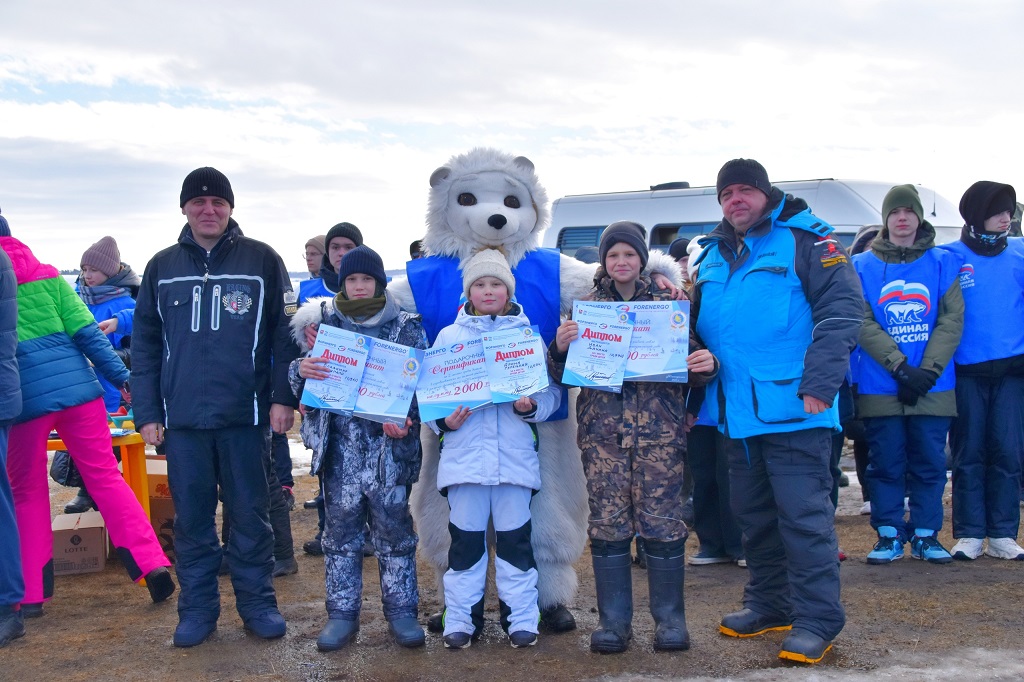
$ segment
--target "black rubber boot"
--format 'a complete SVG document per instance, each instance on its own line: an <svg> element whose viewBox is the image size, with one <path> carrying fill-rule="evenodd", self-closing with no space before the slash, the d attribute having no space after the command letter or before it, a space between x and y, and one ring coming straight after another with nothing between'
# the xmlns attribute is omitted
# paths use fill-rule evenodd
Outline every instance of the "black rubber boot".
<svg viewBox="0 0 1024 682"><path fill-rule="evenodd" d="M683 542L667 543L646 540L646 547L650 605L650 609L656 625L654 647L655 651L676 651L689 649L690 641L685 619L684 592L685 559Z"/></svg>
<svg viewBox="0 0 1024 682"><path fill-rule="evenodd" d="M81 513L97 509L96 504L86 489L82 487L75 498L65 505L64 510L64 514L70 514Z"/></svg>
<svg viewBox="0 0 1024 682"><path fill-rule="evenodd" d="M541 615L540 628L548 632L557 633L561 633L575 630L577 626L574 616L565 605L559 603L548 607L541 607L540 611Z"/></svg>
<svg viewBox="0 0 1024 682"><path fill-rule="evenodd" d="M591 541L591 547L599 616L599 627L591 636L590 650L600 653L620 653L626 651L632 635L631 623L633 614L632 594L630 541L613 542Z"/></svg>

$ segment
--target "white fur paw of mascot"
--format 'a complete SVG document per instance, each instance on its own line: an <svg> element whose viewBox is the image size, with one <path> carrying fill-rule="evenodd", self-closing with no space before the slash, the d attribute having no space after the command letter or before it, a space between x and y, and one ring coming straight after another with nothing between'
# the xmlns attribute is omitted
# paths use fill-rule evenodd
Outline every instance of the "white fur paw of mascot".
<svg viewBox="0 0 1024 682"><path fill-rule="evenodd" d="M461 265L483 248L499 249L506 257L516 278L516 297L533 324L540 326L545 343L550 343L562 315L567 315L573 302L591 290L597 264L584 264L550 249L540 249L541 234L551 220L548 199L530 160L485 147L455 156L431 174L426 234L422 242L427 257L408 262L407 278L393 281L388 288L405 309L421 313L431 344L440 329L454 321L462 294ZM532 502L532 544L537 565L541 626L552 632L574 630L576 621L565 605L574 599L579 584L574 565L585 547L588 510L585 481L576 437L575 390L563 402L564 418L539 424L539 456L541 467L541 489ZM420 555L436 568L440 598L443 603L442 575L447 570L449 543L447 502L435 487L439 453L437 436L425 427L422 431L423 463L419 481L413 488L410 501L419 539ZM652 251L649 267L679 283L679 269L669 256ZM441 630L440 614L433 615L428 623L432 632Z"/></svg>

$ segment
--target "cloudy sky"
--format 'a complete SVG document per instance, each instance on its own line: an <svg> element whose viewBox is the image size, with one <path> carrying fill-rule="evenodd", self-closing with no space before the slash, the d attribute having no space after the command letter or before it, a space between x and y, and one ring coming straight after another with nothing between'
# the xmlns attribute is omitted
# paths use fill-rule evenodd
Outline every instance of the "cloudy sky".
<svg viewBox="0 0 1024 682"><path fill-rule="evenodd" d="M49 263L75 268L84 249L107 233L119 241L123 259L140 271L154 251L173 243L184 220L177 203L182 179L194 167L212 164L230 176L236 196L235 216L246 233L275 246L291 270L301 270L304 240L343 220L356 223L390 269L403 266L409 242L422 235L429 174L451 156L482 144L532 158L552 198L570 194L636 189L675 179L711 185L722 162L737 156L757 157L775 180L833 177L921 183L956 201L973 180L993 179L1024 187L1020 130L1024 121L1024 4L1015 0L860 0L747 2L738 0L560 0L504 2L441 0L242 2L67 0L4 0L0 5L0 208L15 232Z"/></svg>

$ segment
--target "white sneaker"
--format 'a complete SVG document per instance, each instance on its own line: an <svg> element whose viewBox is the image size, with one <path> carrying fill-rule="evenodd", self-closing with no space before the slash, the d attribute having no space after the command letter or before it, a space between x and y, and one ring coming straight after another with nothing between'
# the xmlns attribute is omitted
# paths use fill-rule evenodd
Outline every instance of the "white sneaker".
<svg viewBox="0 0 1024 682"><path fill-rule="evenodd" d="M861 507L859 511L859 515L871 515L871 501L865 501Z"/></svg>
<svg viewBox="0 0 1024 682"><path fill-rule="evenodd" d="M978 538L960 538L952 548L951 553L954 559L963 560L974 560L983 554L983 540Z"/></svg>
<svg viewBox="0 0 1024 682"><path fill-rule="evenodd" d="M1019 561L1024 560L1024 549L1019 546L1013 538L988 538L988 546L985 552L988 556L996 558Z"/></svg>

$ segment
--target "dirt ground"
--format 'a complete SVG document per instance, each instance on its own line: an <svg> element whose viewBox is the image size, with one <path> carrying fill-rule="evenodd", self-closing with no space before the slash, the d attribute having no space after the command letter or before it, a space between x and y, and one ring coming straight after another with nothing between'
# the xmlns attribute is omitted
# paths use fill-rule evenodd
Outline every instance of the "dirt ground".
<svg viewBox="0 0 1024 682"><path fill-rule="evenodd" d="M485 636L467 651L445 651L439 635L429 634L425 649L403 650L390 640L380 608L376 560L366 558L364 606L358 640L341 652L321 654L314 645L325 618L322 558L302 554L301 543L315 535L316 512L301 509L301 502L314 496L314 478L296 474L297 509L291 515L300 573L275 580L280 609L288 621L288 635L270 643L245 634L234 608L229 578L221 577L222 613L217 634L193 650L172 647L176 597L161 605L151 604L146 589L132 584L115 557L101 573L57 577L55 599L46 605L44 617L26 622L27 636L0 651L0 679L13 680L404 680L474 680L497 674L506 681L531 680L735 678L752 679L1022 679L1024 659L1020 652L1024 563L985 558L938 567L908 558L889 566L868 566L863 560L876 539L865 516L858 515L861 494L857 485L842 489L837 525L841 546L851 556L842 566L843 598L849 621L825 660L811 670L794 669L776 659L782 633L740 641L719 635L717 625L722 614L738 607L747 572L731 564L687 568L686 607L693 648L688 652L655 654L651 647L653 624L648 611L645 571L633 567L634 640L628 653L606 657L589 652L589 635L597 622L589 553L579 561L580 590L571 608L580 627L562 635L543 634L535 648L512 650L498 625L496 607L489 603ZM421 623L438 608L432 571L420 565ZM53 488L54 514L75 494L71 489ZM950 547L947 486L947 526L939 538ZM696 540L690 541L687 551L696 552Z"/></svg>

